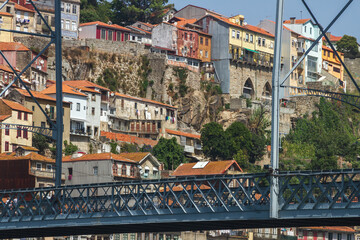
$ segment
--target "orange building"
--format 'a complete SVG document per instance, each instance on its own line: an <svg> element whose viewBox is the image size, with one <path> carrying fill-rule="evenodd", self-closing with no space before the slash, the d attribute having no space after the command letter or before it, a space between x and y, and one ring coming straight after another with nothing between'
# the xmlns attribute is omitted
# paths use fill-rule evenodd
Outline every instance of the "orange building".
<svg viewBox="0 0 360 240"><path fill-rule="evenodd" d="M324 69L329 73L340 80L342 84L343 81L344 69L340 61L332 49L326 46L323 46L322 49L323 69ZM342 60L343 62L344 60L344 54L340 52L338 52Z"/></svg>

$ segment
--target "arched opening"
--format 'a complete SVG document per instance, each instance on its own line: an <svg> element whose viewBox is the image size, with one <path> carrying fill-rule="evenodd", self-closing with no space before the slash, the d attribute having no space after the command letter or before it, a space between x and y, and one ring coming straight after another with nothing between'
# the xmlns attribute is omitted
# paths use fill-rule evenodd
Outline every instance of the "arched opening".
<svg viewBox="0 0 360 240"><path fill-rule="evenodd" d="M243 88L243 96L246 98L252 98L254 94L254 87L252 82L250 78L248 78L245 83L244 87Z"/></svg>
<svg viewBox="0 0 360 240"><path fill-rule="evenodd" d="M269 83L270 82L266 82L265 87L264 85L262 96L267 97L271 97L272 95L272 89Z"/></svg>

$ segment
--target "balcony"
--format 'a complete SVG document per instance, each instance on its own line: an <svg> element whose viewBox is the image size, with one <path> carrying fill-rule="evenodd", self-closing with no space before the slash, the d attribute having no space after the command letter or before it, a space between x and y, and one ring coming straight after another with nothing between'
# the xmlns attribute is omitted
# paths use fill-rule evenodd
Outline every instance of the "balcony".
<svg viewBox="0 0 360 240"><path fill-rule="evenodd" d="M101 101L104 102L109 102L109 97L106 95L101 95Z"/></svg>
<svg viewBox="0 0 360 240"><path fill-rule="evenodd" d="M194 153L195 151L193 146L185 145L184 148L184 152L189 153Z"/></svg>
<svg viewBox="0 0 360 240"><path fill-rule="evenodd" d="M55 171L44 171L33 168L30 169L30 174L36 177L42 178L55 179ZM61 175L61 179L64 180L65 180L65 175L64 173Z"/></svg>
<svg viewBox="0 0 360 240"><path fill-rule="evenodd" d="M70 134L75 135L81 135L86 136L87 134L87 133L84 128L73 128L71 129L70 130Z"/></svg>

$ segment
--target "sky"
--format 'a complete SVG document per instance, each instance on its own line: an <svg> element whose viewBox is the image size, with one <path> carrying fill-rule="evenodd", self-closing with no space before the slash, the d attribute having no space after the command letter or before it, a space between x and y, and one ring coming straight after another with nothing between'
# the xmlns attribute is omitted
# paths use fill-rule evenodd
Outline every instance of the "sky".
<svg viewBox="0 0 360 240"><path fill-rule="evenodd" d="M244 15L246 23L253 25L258 25L261 19L268 19L275 20L276 14L276 6L277 0L169 0L169 3L175 4L175 8L178 10L189 4L195 5L209 9L229 17L240 14ZM333 35L337 36L350 35L356 37L360 43L360 1L354 0L348 8L329 31ZM349 0L307 0L306 2L310 7L317 19L325 29L331 21ZM310 14L308 13L301 0L284 0L284 20L294 17L298 19L303 18L310 18Z"/></svg>

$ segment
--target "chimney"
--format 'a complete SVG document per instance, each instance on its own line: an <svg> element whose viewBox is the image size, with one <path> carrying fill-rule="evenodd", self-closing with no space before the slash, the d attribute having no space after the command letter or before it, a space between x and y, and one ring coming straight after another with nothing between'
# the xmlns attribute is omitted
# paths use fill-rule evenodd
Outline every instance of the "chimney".
<svg viewBox="0 0 360 240"><path fill-rule="evenodd" d="M295 21L296 17L291 17L290 20L290 24L295 24Z"/></svg>

